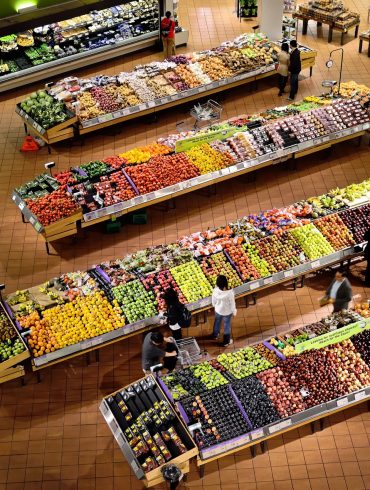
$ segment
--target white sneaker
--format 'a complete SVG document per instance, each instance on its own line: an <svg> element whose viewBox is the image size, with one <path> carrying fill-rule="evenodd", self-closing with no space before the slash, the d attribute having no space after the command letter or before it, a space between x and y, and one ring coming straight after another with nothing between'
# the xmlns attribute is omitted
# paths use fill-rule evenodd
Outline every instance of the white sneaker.
<svg viewBox="0 0 370 490"><path fill-rule="evenodd" d="M226 347L233 344L233 341L232 337L229 341L229 342L223 344L223 347Z"/></svg>

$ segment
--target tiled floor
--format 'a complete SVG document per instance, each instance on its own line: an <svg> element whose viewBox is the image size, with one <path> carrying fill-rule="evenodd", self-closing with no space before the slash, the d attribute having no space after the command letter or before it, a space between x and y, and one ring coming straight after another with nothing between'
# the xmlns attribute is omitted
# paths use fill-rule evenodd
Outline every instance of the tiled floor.
<svg viewBox="0 0 370 490"><path fill-rule="evenodd" d="M154 139L175 130L175 122L185 119L187 107L163 112L155 125L142 120L86 137L82 146L62 144L55 148L51 158L43 150L35 154L21 154L19 150L24 134L22 125L14 113L14 104L34 88L28 87L0 96L0 190L1 196L0 281L5 282L7 292L37 284L60 273L88 266L152 244L169 242L186 233L216 225L243 214L285 204L369 177L370 173L369 147L364 143L359 147L354 143L340 144L327 158L319 155L302 159L296 171L290 171L283 165L258 172L254 183L242 177L217 186L217 195L210 199L199 193L176 199L177 209L166 213L156 209L149 209L149 223L145 226L128 226L118 235L105 235L99 226L90 230L75 243L65 239L56 244L56 256L46 256L43 242L29 226L24 225L9 198L12 189L43 170L43 164L52 158L60 169L111 154ZM83 358L61 364L42 372L42 383L38 385L32 375L28 375L25 388L14 382L0 387L0 490L77 490L142 488L132 475L97 409L101 397L140 377L140 338L136 337L101 350L99 363L86 364ZM269 451L252 460L247 450L206 466L206 476L200 481L194 465L186 486L193 489L203 488L230 490L241 489L358 490L370 487L370 416L364 404L330 418L324 430L313 435L305 427L269 441ZM258 304L247 309L240 306L233 327L237 347L274 333L321 318L327 310L318 308L318 300L331 275L326 273L308 279L306 287L293 292L286 287L272 290L260 295ZM189 50L211 47L244 31L250 31L255 22L239 22L233 13L234 0L181 0L180 18L184 26L190 29ZM258 111L281 103L271 79L260 84L257 91L247 86L223 94L224 117ZM338 77L335 67L329 73L324 64L330 50L338 47L339 34L331 45L326 44L326 28L316 36L316 27L311 26L307 36L299 36L299 40L318 50L317 64L312 78L306 78L300 85L300 96L320 93L322 79ZM345 48L344 80L352 79L370 85L370 59L357 53L358 43L350 33ZM130 68L139 62L157 59L158 53L144 52L83 70L79 74L114 73ZM370 297L363 287L360 274L363 264L352 267L350 279L356 294L363 298ZM210 318L207 324L190 330L212 354L218 349L202 340L212 327ZM362 29L366 28L367 0L346 1L347 6L362 13Z"/></svg>

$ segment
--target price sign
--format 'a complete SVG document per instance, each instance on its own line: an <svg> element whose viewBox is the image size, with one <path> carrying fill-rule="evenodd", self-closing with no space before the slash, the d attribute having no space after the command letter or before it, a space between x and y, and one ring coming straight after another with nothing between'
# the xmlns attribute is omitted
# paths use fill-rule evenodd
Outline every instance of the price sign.
<svg viewBox="0 0 370 490"><path fill-rule="evenodd" d="M35 225L35 229L37 232L41 232L42 231L42 227L41 223L37 222Z"/></svg>
<svg viewBox="0 0 370 490"><path fill-rule="evenodd" d="M250 433L251 439L254 440L258 439L264 436L264 432L263 429L259 429Z"/></svg>
<svg viewBox="0 0 370 490"><path fill-rule="evenodd" d="M370 128L370 122L365 123L363 125L363 129L366 130Z"/></svg>
<svg viewBox="0 0 370 490"><path fill-rule="evenodd" d="M193 186L193 183L190 181L186 181L182 183L182 188L185 189L189 188Z"/></svg>
<svg viewBox="0 0 370 490"><path fill-rule="evenodd" d="M361 391L363 392L356 393L354 396L355 401L359 401L364 399L366 398L366 394L365 391Z"/></svg>
<svg viewBox="0 0 370 490"><path fill-rule="evenodd" d="M273 278L271 277L264 279L264 285L272 284L273 282Z"/></svg>
<svg viewBox="0 0 370 490"><path fill-rule="evenodd" d="M311 266L312 268L316 268L320 266L320 262L318 259L317 261L311 262Z"/></svg>
<svg viewBox="0 0 370 490"><path fill-rule="evenodd" d="M230 173L230 168L225 168L221 170L220 173L221 175L225 175Z"/></svg>
<svg viewBox="0 0 370 490"><path fill-rule="evenodd" d="M147 109L146 104L141 104L138 106L138 110L141 111L146 109L146 107Z"/></svg>
<svg viewBox="0 0 370 490"><path fill-rule="evenodd" d="M268 429L270 434L271 434L284 429L287 427L289 427L292 423L291 419L288 419L272 426Z"/></svg>
<svg viewBox="0 0 370 490"><path fill-rule="evenodd" d="M146 201L149 201L155 199L156 195L156 193L155 192L151 192L152 193L148 193L146 196Z"/></svg>
<svg viewBox="0 0 370 490"><path fill-rule="evenodd" d="M150 108L155 106L157 104L153 101L149 101L148 103L148 107Z"/></svg>
<svg viewBox="0 0 370 490"><path fill-rule="evenodd" d="M284 274L284 278L288 278L293 276L293 270L287 270L289 271L285 271Z"/></svg>
<svg viewBox="0 0 370 490"><path fill-rule="evenodd" d="M254 290L259 288L260 287L260 283L261 282L257 281L250 284L250 290Z"/></svg>
<svg viewBox="0 0 370 490"><path fill-rule="evenodd" d="M25 205L26 204L22 201L21 201L18 206L21 211L24 209Z"/></svg>
<svg viewBox="0 0 370 490"><path fill-rule="evenodd" d="M330 325L329 330L330 331L338 330L336 329L338 328L334 325Z"/></svg>
<svg viewBox="0 0 370 490"><path fill-rule="evenodd" d="M346 406L349 402L348 397L346 397L337 401L337 405L338 407L342 407Z"/></svg>

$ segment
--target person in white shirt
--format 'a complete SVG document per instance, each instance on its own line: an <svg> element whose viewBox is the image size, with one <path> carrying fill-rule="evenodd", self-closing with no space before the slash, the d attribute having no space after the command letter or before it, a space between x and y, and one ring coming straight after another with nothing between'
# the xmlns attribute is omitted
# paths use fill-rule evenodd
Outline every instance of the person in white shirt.
<svg viewBox="0 0 370 490"><path fill-rule="evenodd" d="M228 282L226 277L222 275L217 277L215 290L213 290L212 299L212 305L215 310L215 320L213 330L213 338L217 339L220 333L220 329L222 321L224 322L224 335L223 346L225 347L233 343L231 336L231 319L233 315L236 316L237 311L236 306L234 292L228 289Z"/></svg>

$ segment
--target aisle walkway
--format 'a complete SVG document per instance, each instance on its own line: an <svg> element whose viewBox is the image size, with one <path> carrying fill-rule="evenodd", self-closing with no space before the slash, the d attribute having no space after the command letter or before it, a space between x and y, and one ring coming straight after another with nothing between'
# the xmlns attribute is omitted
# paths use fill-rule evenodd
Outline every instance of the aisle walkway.
<svg viewBox="0 0 370 490"><path fill-rule="evenodd" d="M118 235L106 236L98 226L74 244L66 239L57 245L58 255L48 257L44 251L44 242L27 226L22 224L19 214L9 198L12 189L43 171L43 163L51 159L44 152L26 155L19 153L24 128L14 113L14 105L38 85L0 96L0 224L0 282L5 282L8 292L40 283L63 272L86 268L103 260L120 256L148 245L169 242L184 234L218 225L243 214L289 203L370 177L369 146L358 147L353 143L339 145L327 159L317 156L303 159L294 173L283 166L258 172L253 184L243 178L217 186L217 195L210 200L199 194L178 198L176 210L167 213L149 209L149 223L144 226L128 226ZM141 485L132 475L97 409L101 397L140 377L140 338L134 338L101 351L100 363L86 366L82 358L46 370L40 385L30 375L24 388L12 382L0 388L0 490L86 490L139 489ZM265 489L361 490L370 486L370 414L361 406L331 418L329 427L320 433L311 436L305 428L271 441L269 452L251 460L247 451L208 466L205 479L200 482L194 467L187 484L192 489L232 490ZM306 288L293 292L287 289L270 291L262 296L256 306L245 310L241 306L233 327L237 347L288 328L292 325L301 325L321 318L328 310L318 308L318 299L330 279L329 274L308 280ZM51 155L59 169L107 156L168 134L184 116L181 109L162 113L157 124L135 123L123 127L120 135L113 130L87 137L84 146L59 145ZM180 17L182 24L190 30L189 50L208 48L252 28L254 22L239 22L233 13L234 0L180 0ZM222 101L225 118L247 112L252 113L282 102L270 80L259 84L257 92L247 87L228 92ZM338 77L335 68L329 74L324 64L331 49L339 46L339 34L330 47L326 42L326 30L318 40L315 29L310 26L309 34L298 39L320 52L312 78L306 78L300 85L300 96L320 93L322 79ZM370 62L365 53L358 55L358 42L349 34L345 50L344 80L352 79L370 85ZM158 54L145 52L80 71L80 75L113 74L132 68L137 63L157 59ZM362 30L366 29L367 0L346 1L347 6L362 13ZM361 266L355 266L351 278L356 293L365 298L370 294L363 289L360 274ZM211 331L211 318L209 323L191 331L195 335L204 336ZM218 349L204 344L214 354Z"/></svg>

